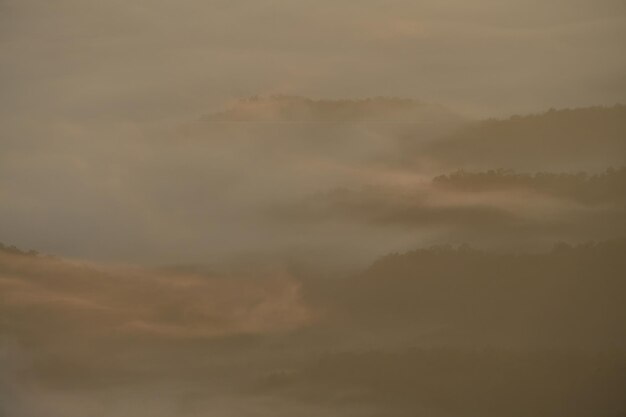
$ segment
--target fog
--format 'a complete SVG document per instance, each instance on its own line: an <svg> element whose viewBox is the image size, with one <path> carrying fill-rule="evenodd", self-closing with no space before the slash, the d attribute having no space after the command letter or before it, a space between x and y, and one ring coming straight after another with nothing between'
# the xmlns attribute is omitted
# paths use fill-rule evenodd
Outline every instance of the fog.
<svg viewBox="0 0 626 417"><path fill-rule="evenodd" d="M323 97L405 96L449 103L475 114L488 116L534 111L546 108L622 102L625 90L623 79L624 59L621 46L624 35L624 4L618 0L534 1L405 1L323 2L251 1L77 1L3 0L2 9L4 105L14 110L61 115L73 119L78 115L98 119L168 119L196 114L204 108L219 106L225 101L242 96L279 93Z"/></svg>
<svg viewBox="0 0 626 417"><path fill-rule="evenodd" d="M626 32L626 5L615 0L496 1L288 1L0 0L0 417L74 417L95 416L162 417L379 416L620 416L626 413L626 353L624 296L626 289L626 59L622 51Z"/></svg>

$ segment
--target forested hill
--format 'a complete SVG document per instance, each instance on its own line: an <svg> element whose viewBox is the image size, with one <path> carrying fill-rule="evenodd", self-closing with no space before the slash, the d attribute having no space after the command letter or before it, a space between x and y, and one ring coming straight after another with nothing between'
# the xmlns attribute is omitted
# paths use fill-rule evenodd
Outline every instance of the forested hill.
<svg viewBox="0 0 626 417"><path fill-rule="evenodd" d="M622 166L626 161L626 105L618 105L611 107L596 107L568 110L550 110L541 114L525 116L515 116L505 120L488 120L476 123L449 136L429 143L417 156L443 166L458 169L488 169L500 167L519 170L569 170L576 169L594 171L602 170L609 166Z"/></svg>

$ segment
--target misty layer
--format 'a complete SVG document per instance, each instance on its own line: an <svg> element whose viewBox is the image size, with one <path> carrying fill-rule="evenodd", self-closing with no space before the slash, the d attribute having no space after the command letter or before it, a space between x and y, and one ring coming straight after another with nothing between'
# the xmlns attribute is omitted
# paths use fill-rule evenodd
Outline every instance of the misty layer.
<svg viewBox="0 0 626 417"><path fill-rule="evenodd" d="M546 247L559 240L579 241L620 237L624 231L622 194L624 119L622 106L574 110L468 124L438 106L403 99L317 100L287 96L240 100L214 116L214 120L143 130L124 125L104 129L78 124L61 124L46 132L47 140L36 146L24 135L25 140L2 143L0 178L4 196L0 216L12 221L0 223L3 240L53 253L90 259L156 263L202 263L245 253L319 252L327 260L341 253L340 263L359 265L389 251L407 250L423 244L470 241L495 247ZM459 178L431 183L432 178L466 167L467 172L481 172L493 169L519 167L520 178L500 174L497 186L461 187ZM567 175L580 171L590 172L587 179ZM404 123L410 113L412 120L429 120L433 123ZM617 168L613 173L604 172L611 164ZM453 162L462 156L464 164Z"/></svg>
<svg viewBox="0 0 626 417"><path fill-rule="evenodd" d="M266 98L235 103L233 112L244 112L250 123L216 123L204 120L187 123L140 126L134 124L60 123L49 129L34 123L18 137L0 144L0 185L4 188L0 216L12 221L0 223L0 232L6 241L56 254L90 259L155 263L205 262L234 254L263 251L284 251L291 248L344 247L332 229L305 230L281 227L263 216L266 208L339 186L352 186L376 182L408 181L412 175L385 164L397 159L396 137L401 134L416 133L431 139L452 128L443 116L428 124L396 122L409 114L421 120L431 113L446 115L446 110L408 100L386 99L318 101L296 98ZM371 257L386 252L385 244L371 250ZM300 119L302 111L309 123L289 123ZM264 122L266 107L274 119ZM364 123L370 117L385 123ZM43 134L46 141L36 141Z"/></svg>
<svg viewBox="0 0 626 417"><path fill-rule="evenodd" d="M501 169L484 172L472 172L458 171L452 174L439 176L432 180L435 185L448 189L469 192L481 192L514 190L532 192L588 204L624 204L626 197L626 166L619 169L612 168L600 174L592 175L582 172L574 174L563 173L559 174L540 172L535 174L523 174Z"/></svg>
<svg viewBox="0 0 626 417"><path fill-rule="evenodd" d="M382 185L350 189L340 188L327 192L314 194L298 202L276 207L269 213L284 222L320 224L338 222L351 223L381 229L411 230L428 236L432 240L442 242L477 242L490 245L520 245L526 247L535 247L560 240L583 241L590 238L601 239L622 237L626 231L626 208L624 198L626 194L625 168L592 175L587 174L549 173L524 174L503 170L480 172L460 172L435 177L431 182L421 181L411 185Z"/></svg>
<svg viewBox="0 0 626 417"><path fill-rule="evenodd" d="M2 250L0 267L2 295L3 334L35 345L60 342L59 334L81 338L132 336L187 338L214 337L233 334L251 334L288 329L307 321L307 310L300 304L298 286L284 271L268 271L265 279L257 274L252 277L199 275L125 267L104 267Z"/></svg>

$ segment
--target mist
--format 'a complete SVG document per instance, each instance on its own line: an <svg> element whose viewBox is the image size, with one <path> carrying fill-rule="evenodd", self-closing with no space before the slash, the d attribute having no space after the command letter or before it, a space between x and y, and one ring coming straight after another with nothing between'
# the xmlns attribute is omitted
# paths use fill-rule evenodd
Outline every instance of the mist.
<svg viewBox="0 0 626 417"><path fill-rule="evenodd" d="M497 1L284 1L0 0L0 417L127 416L131 417L410 416L620 416L626 414L626 312L623 301L626 288L626 61L626 5L616 0Z"/></svg>

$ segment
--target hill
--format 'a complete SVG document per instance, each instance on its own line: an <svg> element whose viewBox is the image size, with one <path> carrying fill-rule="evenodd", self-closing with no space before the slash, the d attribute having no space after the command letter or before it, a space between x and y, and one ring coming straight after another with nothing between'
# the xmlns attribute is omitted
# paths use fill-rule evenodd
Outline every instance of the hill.
<svg viewBox="0 0 626 417"><path fill-rule="evenodd" d="M570 110L551 110L542 114L512 117L506 120L487 120L473 124L445 138L431 142L417 150L416 159L430 162L447 169L488 169L501 167L518 170L579 170L597 171L610 166L620 166L626 164L626 106L617 105L612 107L594 107Z"/></svg>

